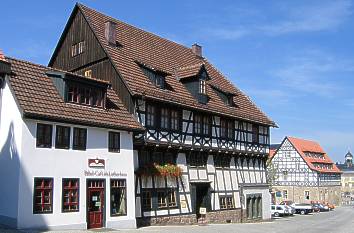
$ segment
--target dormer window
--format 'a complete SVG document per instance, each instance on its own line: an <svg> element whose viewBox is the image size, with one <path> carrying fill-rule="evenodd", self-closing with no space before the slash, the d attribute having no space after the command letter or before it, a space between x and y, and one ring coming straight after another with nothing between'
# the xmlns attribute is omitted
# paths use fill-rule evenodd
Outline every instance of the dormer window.
<svg viewBox="0 0 354 233"><path fill-rule="evenodd" d="M202 80L202 78L199 83L200 84L199 93L202 94L206 95L206 80Z"/></svg>
<svg viewBox="0 0 354 233"><path fill-rule="evenodd" d="M79 83L72 82L68 82L67 85L67 102L75 103L89 106L100 107L104 107L104 92L102 88L99 88L92 86Z"/></svg>
<svg viewBox="0 0 354 233"><path fill-rule="evenodd" d="M163 89L165 88L165 76L161 73L154 70L152 70L146 67L141 67L144 73L156 87Z"/></svg>

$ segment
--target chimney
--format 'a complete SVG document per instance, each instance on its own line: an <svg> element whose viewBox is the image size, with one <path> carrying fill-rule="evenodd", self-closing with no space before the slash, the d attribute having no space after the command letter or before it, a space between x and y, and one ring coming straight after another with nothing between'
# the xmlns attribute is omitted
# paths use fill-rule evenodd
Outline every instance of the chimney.
<svg viewBox="0 0 354 233"><path fill-rule="evenodd" d="M196 43L195 42L192 46L192 52L197 56L202 57L202 46L201 46Z"/></svg>
<svg viewBox="0 0 354 233"><path fill-rule="evenodd" d="M105 24L105 38L108 43L108 44L112 45L116 45L116 23L115 23L111 21L107 21Z"/></svg>

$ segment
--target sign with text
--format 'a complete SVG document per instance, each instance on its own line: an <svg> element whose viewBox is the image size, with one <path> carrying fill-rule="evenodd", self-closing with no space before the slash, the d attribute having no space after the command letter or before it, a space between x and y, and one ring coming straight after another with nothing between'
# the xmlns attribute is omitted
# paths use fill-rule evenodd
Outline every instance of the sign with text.
<svg viewBox="0 0 354 233"><path fill-rule="evenodd" d="M120 171L108 171L92 170L88 170L84 171L84 173L85 176L103 177L126 177L127 175L127 173L124 173Z"/></svg>
<svg viewBox="0 0 354 233"><path fill-rule="evenodd" d="M206 215L206 211L207 213L206 208L201 207L199 210L199 214L204 215Z"/></svg>

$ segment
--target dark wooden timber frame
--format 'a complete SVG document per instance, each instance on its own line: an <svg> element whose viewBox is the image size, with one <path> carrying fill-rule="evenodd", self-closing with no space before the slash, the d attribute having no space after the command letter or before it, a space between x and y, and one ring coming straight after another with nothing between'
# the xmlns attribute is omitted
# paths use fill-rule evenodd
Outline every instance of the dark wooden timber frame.
<svg viewBox="0 0 354 233"><path fill-rule="evenodd" d="M50 66L84 75L85 71L91 70L92 77L104 80L109 82L129 112L134 113L139 122L146 127L145 131L134 131L134 148L139 154L141 150L155 150L172 151L177 154L182 153L188 156L193 150L208 154L208 162L213 160L213 156L230 156L232 166L217 168L214 172L208 170L208 166L200 167L192 167L187 164L187 171L182 173L182 177L175 178L177 208L167 208L167 215L171 216L192 213L190 200L187 196L191 194L189 182L202 181L209 182L213 181L214 187L210 190L211 194L229 195L238 196L241 206L236 208L236 200L234 200L235 209L241 208L244 204L243 190L249 187L268 187L263 181L265 177L265 166L269 148L270 138L269 126L260 123L239 119L221 112L202 110L184 106L168 101L162 101L144 96L134 94L129 88L106 49L99 41L87 19L80 9L81 5L77 4L74 9L65 28L49 63ZM179 130L174 130L160 127L160 106L179 111ZM194 118L195 114L209 117L209 134L204 134L203 121L200 134L194 133ZM146 103L152 103L155 107L155 126L151 127L144 125ZM232 122L233 129L232 137L220 137L220 117ZM71 56L71 46L81 41L85 42L85 52L74 57ZM142 177L136 174L136 197L140 199L142 188ZM167 178L164 178L164 187L158 187L156 183L156 177L151 177L152 188L155 192L157 188L169 188ZM210 211L217 211L216 204L219 200L216 195L212 195ZM253 124L259 128L257 141L250 139L253 133ZM183 212L179 203L182 196L186 202L188 212ZM25 117L39 119L46 118L38 115L32 114ZM218 182L217 173L221 175L224 185ZM204 181L200 176L201 171L208 175ZM255 180L256 174L260 170L260 182ZM91 126L91 122L77 122L83 125ZM191 177L191 171L196 171L197 178ZM152 209L154 216L158 216L158 209ZM230 180L230 188L226 188L225 181ZM113 129L110 125L101 124L102 127ZM141 207L141 217L147 217ZM223 93L228 96L233 93ZM64 119L55 119L61 122ZM117 44L109 46L121 46ZM184 178L188 179L187 183Z"/></svg>

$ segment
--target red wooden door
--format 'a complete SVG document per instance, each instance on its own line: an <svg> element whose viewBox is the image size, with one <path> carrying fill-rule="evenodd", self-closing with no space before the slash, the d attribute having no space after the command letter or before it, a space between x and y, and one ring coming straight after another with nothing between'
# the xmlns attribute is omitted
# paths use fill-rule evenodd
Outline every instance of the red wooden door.
<svg viewBox="0 0 354 233"><path fill-rule="evenodd" d="M90 187L90 183L89 181L88 194L88 228L99 228L103 227L104 206L104 190L103 181L99 181L103 183L98 185L100 187Z"/></svg>

